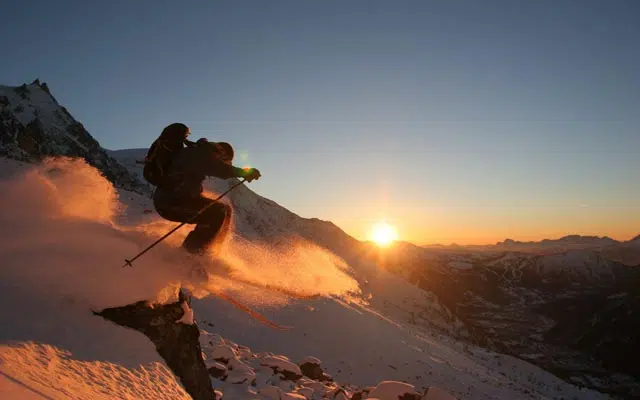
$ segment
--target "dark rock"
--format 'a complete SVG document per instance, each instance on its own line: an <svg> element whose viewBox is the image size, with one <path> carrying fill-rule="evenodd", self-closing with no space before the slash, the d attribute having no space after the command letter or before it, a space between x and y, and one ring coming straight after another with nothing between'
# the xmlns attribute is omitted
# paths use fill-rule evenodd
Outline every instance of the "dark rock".
<svg viewBox="0 0 640 400"><path fill-rule="evenodd" d="M26 84L23 84L18 87L16 87L15 86L14 91L20 95L21 99L25 100L29 98L28 97L29 90Z"/></svg>
<svg viewBox="0 0 640 400"><path fill-rule="evenodd" d="M314 363L306 362L302 364L301 363L300 368L303 375L311 379L318 380L322 378L324 373L320 365Z"/></svg>
<svg viewBox="0 0 640 400"><path fill-rule="evenodd" d="M374 388L375 387L366 387L356 392L352 395L351 400L360 400L367 399L369 394Z"/></svg>
<svg viewBox="0 0 640 400"><path fill-rule="evenodd" d="M154 344L157 350L169 367L179 379L186 391L191 395L194 400L210 400L215 398L208 371L202 357L202 351L199 341L199 328L195 325L189 325L175 322L183 316L184 312L180 302L163 305L152 305L145 301L141 301L127 306L106 309L94 313L117 324L134 329L146 335Z"/></svg>
<svg viewBox="0 0 640 400"><path fill-rule="evenodd" d="M328 393L328 397L332 399L336 399L340 394L343 394L344 398L350 399L349 393L343 388L341 387L336 387L335 389Z"/></svg>
<svg viewBox="0 0 640 400"><path fill-rule="evenodd" d="M32 156L36 159L39 158L41 148L39 143L42 143L44 135L43 129L39 121L36 119L27 125L22 133L17 137L18 144L21 149Z"/></svg>
<svg viewBox="0 0 640 400"><path fill-rule="evenodd" d="M227 370L226 368L222 369L217 367L218 366L210 366L208 370L209 374L213 377L218 379L223 380L225 379L227 374Z"/></svg>
<svg viewBox="0 0 640 400"><path fill-rule="evenodd" d="M43 90L51 96L53 97L48 86L46 82L43 82L40 86Z"/></svg>
<svg viewBox="0 0 640 400"><path fill-rule="evenodd" d="M360 391L356 392L352 395L351 400L362 400L366 394L364 392Z"/></svg>
<svg viewBox="0 0 640 400"><path fill-rule="evenodd" d="M302 376L294 372L286 370L279 370L276 372L278 372L282 375L282 379L285 380L292 381L294 382L299 380Z"/></svg>

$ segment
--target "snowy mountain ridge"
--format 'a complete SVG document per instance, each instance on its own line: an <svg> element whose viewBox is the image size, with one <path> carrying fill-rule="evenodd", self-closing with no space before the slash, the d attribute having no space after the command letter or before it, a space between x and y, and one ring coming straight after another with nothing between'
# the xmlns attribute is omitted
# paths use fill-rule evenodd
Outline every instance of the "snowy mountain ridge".
<svg viewBox="0 0 640 400"><path fill-rule="evenodd" d="M620 242L609 237L605 236L600 237L596 236L567 235L557 239L543 239L539 241L529 241L527 242L517 241L510 239L506 239L502 242L498 242L496 246L530 245L533 246L537 245L550 246L560 245L569 246L573 245L594 246L600 246L614 244Z"/></svg>
<svg viewBox="0 0 640 400"><path fill-rule="evenodd" d="M501 268L503 276L515 278L522 275L529 269L543 277L563 275L569 278L596 282L602 279L614 280L614 270L616 263L607 259L595 251L581 250L570 250L564 252L545 255L535 255L509 252L498 258L487 263L491 267Z"/></svg>
<svg viewBox="0 0 640 400"><path fill-rule="evenodd" d="M565 252L571 250L587 250L608 251L620 247L632 245L638 242L638 236L626 241L615 240L607 236L597 236L579 235L571 234L559 238L549 239L544 239L537 241L519 241L508 238L495 244L475 245L456 245L458 244L444 245L438 244L430 245L421 246L432 251L436 250L453 251L507 251L540 254L549 254Z"/></svg>

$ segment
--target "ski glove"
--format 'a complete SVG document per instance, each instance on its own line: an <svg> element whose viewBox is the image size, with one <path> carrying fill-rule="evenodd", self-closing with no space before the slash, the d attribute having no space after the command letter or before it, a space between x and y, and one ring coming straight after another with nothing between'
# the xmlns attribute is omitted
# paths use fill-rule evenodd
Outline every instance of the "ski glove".
<svg viewBox="0 0 640 400"><path fill-rule="evenodd" d="M252 168L247 171L248 172L245 176L245 178L247 181L248 182L259 179L261 176L261 175L258 169Z"/></svg>
<svg viewBox="0 0 640 400"><path fill-rule="evenodd" d="M258 179L262 176L261 175L258 169L254 168L250 168L246 169L237 168L237 176L240 177L245 178L247 182L250 182L254 180Z"/></svg>

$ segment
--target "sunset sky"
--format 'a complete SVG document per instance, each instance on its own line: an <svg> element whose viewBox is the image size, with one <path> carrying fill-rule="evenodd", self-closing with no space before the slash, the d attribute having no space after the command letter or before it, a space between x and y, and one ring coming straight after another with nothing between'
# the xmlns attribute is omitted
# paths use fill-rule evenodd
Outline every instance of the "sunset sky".
<svg viewBox="0 0 640 400"><path fill-rule="evenodd" d="M60 1L6 1L0 13L0 84L18 85L39 78L48 83L53 93L106 149L148 147L165 125L179 120L190 126L194 136L231 142L240 156L236 163L257 166L264 176L249 187L302 216L330 220L355 237L364 239L375 223L384 220L396 227L400 238L418 243L490 243L505 239L530 240L573 234L607 235L624 241L640 233L640 3L636 0L526 1L522 0L350 1Z"/></svg>

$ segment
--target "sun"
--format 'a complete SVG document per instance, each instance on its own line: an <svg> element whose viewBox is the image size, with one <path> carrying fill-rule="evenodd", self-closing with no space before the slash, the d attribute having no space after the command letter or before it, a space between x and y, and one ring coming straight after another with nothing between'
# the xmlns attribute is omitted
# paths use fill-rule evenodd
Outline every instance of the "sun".
<svg viewBox="0 0 640 400"><path fill-rule="evenodd" d="M370 235L371 240L381 247L384 247L388 246L398 239L398 234L396 228L389 224L385 222L377 222L372 228Z"/></svg>

